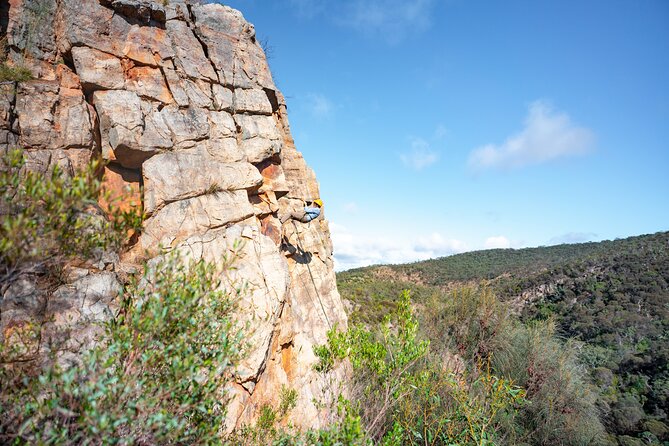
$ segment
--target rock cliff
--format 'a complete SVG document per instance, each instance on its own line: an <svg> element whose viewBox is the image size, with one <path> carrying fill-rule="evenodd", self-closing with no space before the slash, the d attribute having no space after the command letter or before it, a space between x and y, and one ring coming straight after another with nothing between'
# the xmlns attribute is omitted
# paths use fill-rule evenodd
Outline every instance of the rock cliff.
<svg viewBox="0 0 669 446"><path fill-rule="evenodd" d="M36 360L48 350L58 350L62 358L75 358L94 337L96 322L107 320L113 314L123 271L160 252L162 247L214 262L230 255L239 241L243 242L234 277L250 285L239 306L239 319L249 323L249 350L230 387L236 396L229 411L229 427L252 420L263 403L276 403L282 384L300 393L292 422L301 427L322 425L325 416L313 402L321 398L324 384L312 368L315 361L312 346L325 342L325 333L332 325L346 326L346 316L336 288L328 223L323 217L306 224L290 220L283 225L278 217L319 197L318 182L291 138L284 98L276 88L264 54L255 37L254 27L236 10L217 4L190 4L182 0L10 0L0 5L0 26L6 38L8 64L26 66L33 74L34 80L0 84L0 150L16 147L24 148L30 169L46 172L57 165L72 173L97 156L110 161L102 175L107 189L117 192L131 190L130 200L141 204L145 216L144 229L133 249L120 256L108 253L84 268L67 268L66 283L53 292L40 291L30 280L21 281L5 292L0 303L0 326L3 338L11 340L13 326L35 320L45 325L43 333L28 361Z"/></svg>

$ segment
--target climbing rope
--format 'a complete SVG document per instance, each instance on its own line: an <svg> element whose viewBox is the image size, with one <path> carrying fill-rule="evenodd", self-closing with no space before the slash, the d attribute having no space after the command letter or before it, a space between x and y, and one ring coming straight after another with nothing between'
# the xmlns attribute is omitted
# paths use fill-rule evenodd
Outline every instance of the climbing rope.
<svg viewBox="0 0 669 446"><path fill-rule="evenodd" d="M310 267L309 262L306 262L307 267L317 298L319 303L327 324L330 329L332 329L332 325L330 322L326 312L320 295L318 291L318 287L317 287ZM292 220L293 225L298 238L299 245L304 253L304 249L301 247L304 245L300 235L300 232L294 220Z"/></svg>

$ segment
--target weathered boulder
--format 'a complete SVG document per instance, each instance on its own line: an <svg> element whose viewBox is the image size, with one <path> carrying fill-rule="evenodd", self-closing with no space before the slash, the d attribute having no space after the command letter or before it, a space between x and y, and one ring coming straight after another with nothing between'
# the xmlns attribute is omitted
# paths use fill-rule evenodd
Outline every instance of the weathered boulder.
<svg viewBox="0 0 669 446"><path fill-rule="evenodd" d="M64 88L56 81L36 81L19 84L16 96L16 105L14 111L16 118L15 124L20 135L19 144L25 148L55 149L82 148L93 148L93 120L90 114L90 110L80 89Z"/></svg>
<svg viewBox="0 0 669 446"><path fill-rule="evenodd" d="M234 93L234 108L235 112L242 113L246 112L250 113L271 115L273 110L270 102L265 91L257 89L236 89Z"/></svg>
<svg viewBox="0 0 669 446"><path fill-rule="evenodd" d="M173 247L175 242L188 236L194 234L204 233L210 230L247 219L253 215L253 209L248 200L246 191L218 191L187 199L169 203L146 220L143 234L140 240L142 248L153 253L158 253L160 247L166 248Z"/></svg>
<svg viewBox="0 0 669 446"><path fill-rule="evenodd" d="M150 157L155 151L154 147L147 147L139 144L144 124L140 98L134 92L113 90L107 91L101 90L93 93L93 103L99 116L102 147L103 156L108 159L117 160L125 167L135 168L140 166L142 162Z"/></svg>
<svg viewBox="0 0 669 446"><path fill-rule="evenodd" d="M188 77L194 79L205 79L213 81L218 81L218 77L210 61L205 54L203 46L195 35L191 30L188 23L180 20L170 20L166 25L168 33L172 36L177 37L172 39L174 51L176 55L175 60L175 65Z"/></svg>
<svg viewBox="0 0 669 446"><path fill-rule="evenodd" d="M125 80L123 69L120 59L111 55L91 48L83 47L74 47L71 52L76 71L81 79L82 86L85 90L104 89L120 89L124 88Z"/></svg>
<svg viewBox="0 0 669 446"><path fill-rule="evenodd" d="M127 76L126 87L127 89L145 97L151 99L167 104L172 103L173 101L172 95L160 69L144 66L130 68L127 72Z"/></svg>
<svg viewBox="0 0 669 446"><path fill-rule="evenodd" d="M281 135L276 125L275 119L271 116L260 116L254 115L240 114L235 116L235 121L237 125L241 130L241 148L250 162L257 163L272 157L280 152L283 145Z"/></svg>
<svg viewBox="0 0 669 446"><path fill-rule="evenodd" d="M209 193L214 194L223 191L255 188L262 184L262 177L255 166L245 162L229 163L220 162L204 151L181 151L159 154L149 159L143 164L144 186L144 209L146 214L150 215L166 204Z"/></svg>

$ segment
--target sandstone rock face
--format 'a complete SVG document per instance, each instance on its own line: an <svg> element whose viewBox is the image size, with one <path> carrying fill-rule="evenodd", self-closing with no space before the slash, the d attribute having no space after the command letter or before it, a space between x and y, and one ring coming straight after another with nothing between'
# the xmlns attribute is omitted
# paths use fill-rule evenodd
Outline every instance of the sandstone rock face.
<svg viewBox="0 0 669 446"><path fill-rule="evenodd" d="M298 427L315 427L327 422L327 413L313 402L321 400L327 385L314 370L313 346L324 343L330 326L346 327L345 311L336 288L328 223L323 217L306 224L290 221L282 225L277 215L319 197L318 182L291 139L284 98L276 88L263 52L255 38L255 30L238 11L218 4L192 5L183 0L158 1L140 0L44 0L40 11L31 10L30 2L11 0L0 7L9 50L8 61L31 68L36 80L0 85L0 150L18 146L25 149L29 168L45 172L57 164L72 173L99 155L110 162L103 179L116 192L127 188L146 213L145 228L136 245L120 259L111 255L85 267L71 268L67 283L50 295L38 291L28 279L17 283L0 297L0 328L2 337L10 340L15 326L32 321L38 313L48 313L50 339L60 341L36 346L37 353L56 347L74 358L93 338L96 322L112 317L121 283L119 270L173 249L188 257L217 262L233 254L239 256L233 279L248 286L239 305L239 319L250 324L247 339L252 346L229 386L235 397L229 411L228 428L253 421L264 404L276 404L282 385L298 391L297 407L290 420Z"/></svg>

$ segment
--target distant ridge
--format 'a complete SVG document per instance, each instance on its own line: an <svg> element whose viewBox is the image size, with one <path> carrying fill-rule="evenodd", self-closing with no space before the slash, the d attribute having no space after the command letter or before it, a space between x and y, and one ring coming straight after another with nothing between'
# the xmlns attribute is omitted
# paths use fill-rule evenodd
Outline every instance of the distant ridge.
<svg viewBox="0 0 669 446"><path fill-rule="evenodd" d="M612 240L517 249L512 248L483 250L452 255L423 261L393 265L378 265L353 269L340 273L341 278L351 274L367 273L381 267L392 269L405 275L419 276L422 283L433 285L443 285L453 281L463 281L493 279L504 274L511 274L536 272L573 261L592 259L602 256L610 256L623 251L635 252L639 253L649 249L662 249L663 242L665 250L669 242L669 231Z"/></svg>

